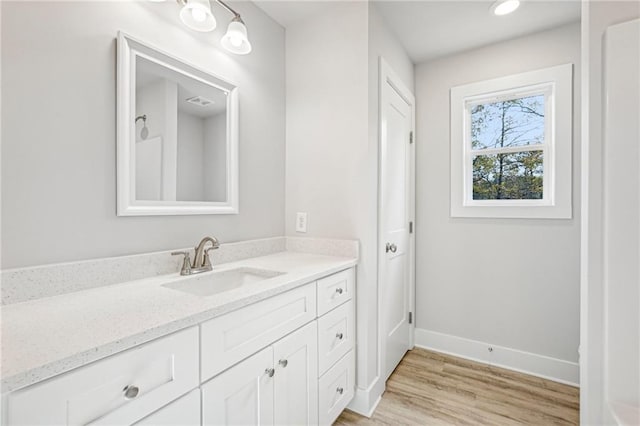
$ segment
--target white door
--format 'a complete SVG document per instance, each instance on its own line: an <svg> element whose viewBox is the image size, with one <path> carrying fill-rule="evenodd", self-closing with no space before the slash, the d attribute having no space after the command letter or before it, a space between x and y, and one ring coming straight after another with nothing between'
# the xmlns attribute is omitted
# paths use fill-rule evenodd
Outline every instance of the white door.
<svg viewBox="0 0 640 426"><path fill-rule="evenodd" d="M275 370L273 370L273 347L268 347L212 379L202 386L202 420L204 425L274 425L274 392Z"/></svg>
<svg viewBox="0 0 640 426"><path fill-rule="evenodd" d="M412 141L413 123L413 97L386 64L381 59L381 86L380 90L381 112L379 207L379 260L380 309L382 341L382 368L386 380L412 345L411 331L409 317L413 300L412 287L411 259L413 242L410 236L410 225L413 215L413 145Z"/></svg>
<svg viewBox="0 0 640 426"><path fill-rule="evenodd" d="M275 424L280 426L289 425L313 425L318 423L318 364L317 322L313 322L286 337L274 344L275 380Z"/></svg>

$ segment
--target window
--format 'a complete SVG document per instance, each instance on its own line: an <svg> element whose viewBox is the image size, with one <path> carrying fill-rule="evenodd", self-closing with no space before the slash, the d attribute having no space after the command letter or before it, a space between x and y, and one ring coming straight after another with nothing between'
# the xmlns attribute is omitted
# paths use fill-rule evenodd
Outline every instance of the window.
<svg viewBox="0 0 640 426"><path fill-rule="evenodd" d="M571 218L572 71L571 64L451 88L451 217L560 218Z"/></svg>

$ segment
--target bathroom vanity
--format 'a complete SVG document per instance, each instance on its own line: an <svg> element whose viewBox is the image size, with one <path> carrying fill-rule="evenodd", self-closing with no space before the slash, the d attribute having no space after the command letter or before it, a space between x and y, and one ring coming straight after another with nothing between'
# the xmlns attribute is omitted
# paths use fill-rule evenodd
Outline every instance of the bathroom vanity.
<svg viewBox="0 0 640 426"><path fill-rule="evenodd" d="M286 251L216 266L213 271L189 277L170 274L84 290L5 306L3 318L3 425L100 424L118 425L331 424L353 398L355 385L355 258L348 258ZM242 284L208 292L208 282L229 282L229 277L241 277Z"/></svg>

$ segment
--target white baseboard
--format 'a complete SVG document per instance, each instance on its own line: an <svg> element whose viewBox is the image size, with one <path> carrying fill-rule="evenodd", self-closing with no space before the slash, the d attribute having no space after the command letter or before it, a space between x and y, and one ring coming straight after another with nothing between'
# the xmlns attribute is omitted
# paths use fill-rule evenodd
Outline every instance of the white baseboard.
<svg viewBox="0 0 640 426"><path fill-rule="evenodd" d="M578 387L579 379L579 364L563 360L500 346L423 329L415 328L415 346L435 351L508 369ZM490 352L487 348L494 349Z"/></svg>
<svg viewBox="0 0 640 426"><path fill-rule="evenodd" d="M365 389L357 387L355 393L354 397L347 407L349 410L366 417L370 418L373 414L378 405L385 390L385 382L378 377L374 381L369 387Z"/></svg>

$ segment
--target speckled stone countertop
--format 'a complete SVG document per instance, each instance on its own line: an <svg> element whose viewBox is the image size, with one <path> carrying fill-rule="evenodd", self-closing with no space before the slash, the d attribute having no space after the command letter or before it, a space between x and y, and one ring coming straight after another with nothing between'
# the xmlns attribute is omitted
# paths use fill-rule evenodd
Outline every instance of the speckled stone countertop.
<svg viewBox="0 0 640 426"><path fill-rule="evenodd" d="M287 251L215 266L213 272L242 267L258 268L283 272L285 274L206 297L198 296L162 286L167 283L185 279L204 280L211 272L186 278L173 274L143 279L3 306L1 319L2 341L2 393L13 391L154 339L185 328L311 282L321 277L356 265L356 258L331 256Z"/></svg>

